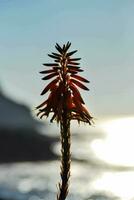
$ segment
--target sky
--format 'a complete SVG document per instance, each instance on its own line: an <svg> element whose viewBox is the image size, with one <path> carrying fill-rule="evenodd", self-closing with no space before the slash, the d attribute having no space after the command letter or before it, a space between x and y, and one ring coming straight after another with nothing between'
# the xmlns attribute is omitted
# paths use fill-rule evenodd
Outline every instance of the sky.
<svg viewBox="0 0 134 200"><path fill-rule="evenodd" d="M52 61L48 58L47 54L55 50L54 46L57 41L60 45L69 41L72 43L72 50L78 49L77 57L81 57L81 67L84 69L83 76L90 80L89 88L89 92L81 91L87 106L96 119L102 119L106 117L130 116L134 115L134 108L133 104L134 100L134 29L134 0L82 0L73 1L71 0L66 1L60 0L0 0L0 86L5 94L16 101L28 105L32 109L43 101L44 97L41 97L40 94L46 84L41 80L41 76L38 72L44 69L42 63Z"/></svg>

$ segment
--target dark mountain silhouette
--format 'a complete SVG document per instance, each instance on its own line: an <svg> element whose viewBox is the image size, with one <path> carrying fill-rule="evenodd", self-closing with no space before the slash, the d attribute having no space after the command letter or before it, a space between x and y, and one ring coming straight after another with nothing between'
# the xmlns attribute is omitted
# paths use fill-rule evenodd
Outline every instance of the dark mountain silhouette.
<svg viewBox="0 0 134 200"><path fill-rule="evenodd" d="M34 119L32 116L29 108L23 105L21 105L8 98L1 93L0 94L0 162L9 162L30 161L36 161L47 160L56 159L56 158L55 154L51 151L51 147L53 144L58 139L42 135L37 131L37 126L41 126L41 123ZM46 130L44 125L44 131Z"/></svg>
<svg viewBox="0 0 134 200"><path fill-rule="evenodd" d="M35 127L42 123L40 123L34 119L32 117L29 108L23 105L21 105L5 96L0 91L0 128L5 128L5 127L10 129L19 128L37 128Z"/></svg>

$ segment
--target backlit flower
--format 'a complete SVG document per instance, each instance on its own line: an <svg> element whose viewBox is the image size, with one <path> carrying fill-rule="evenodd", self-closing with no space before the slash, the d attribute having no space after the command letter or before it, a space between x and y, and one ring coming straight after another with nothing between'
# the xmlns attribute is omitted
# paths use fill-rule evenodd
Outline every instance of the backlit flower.
<svg viewBox="0 0 134 200"><path fill-rule="evenodd" d="M68 114L68 118L71 120L75 120L84 122L91 124L92 117L91 116L85 106L85 104L78 89L79 88L86 90L90 90L82 83L89 83L89 81L83 77L79 76L78 73L83 71L80 67L78 62L81 58L72 58L72 55L77 52L77 50L69 52L68 51L72 43L68 42L67 42L66 46L65 44L61 47L60 45L56 43L55 47L57 51L57 53L48 54L48 56L55 60L54 61L53 63L48 63L42 64L48 68L40 72L40 73L44 75L45 76L41 79L44 80L48 80L53 78L53 79L43 90L41 94L42 95L47 94L45 93L49 92L48 98L41 104L36 108L39 110L37 115L41 118L44 116L48 117L51 112L53 114L51 120L52 123L54 119L58 122L61 121L63 110L67 109L66 110Z"/></svg>

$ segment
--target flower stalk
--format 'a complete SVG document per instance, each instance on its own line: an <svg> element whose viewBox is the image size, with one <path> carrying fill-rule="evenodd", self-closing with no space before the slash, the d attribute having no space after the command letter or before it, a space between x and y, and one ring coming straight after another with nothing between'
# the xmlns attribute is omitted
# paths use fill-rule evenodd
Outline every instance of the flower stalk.
<svg viewBox="0 0 134 200"><path fill-rule="evenodd" d="M71 120L77 120L78 123L83 122L91 124L92 118L84 104L85 104L78 89L79 88L86 90L90 90L82 83L89 83L89 81L83 77L76 74L83 71L79 66L78 62L81 58L72 58L72 55L77 52L77 50L69 52L68 51L72 43L68 42L61 47L60 45L56 43L55 47L58 53L47 54L55 61L52 63L44 63L43 65L51 69L46 70L39 72L45 76L41 79L46 80L54 78L44 89L41 94L42 96L48 92L50 93L47 99L37 107L38 111L37 115L41 118L45 116L48 117L51 112L52 116L50 120L52 123L55 119L59 125L60 123L61 141L61 181L59 184L59 191L57 195L57 200L65 200L68 193L69 180L70 176L71 153L70 152L71 139L70 132L70 124Z"/></svg>
<svg viewBox="0 0 134 200"><path fill-rule="evenodd" d="M71 143L70 132L70 121L67 117L67 113L66 110L63 114L63 120L64 121L60 122L61 140L61 174L60 172L61 178L61 182L59 184L59 191L57 195L57 200L64 200L66 197L68 193L69 180L70 176L70 170L71 158L70 147Z"/></svg>

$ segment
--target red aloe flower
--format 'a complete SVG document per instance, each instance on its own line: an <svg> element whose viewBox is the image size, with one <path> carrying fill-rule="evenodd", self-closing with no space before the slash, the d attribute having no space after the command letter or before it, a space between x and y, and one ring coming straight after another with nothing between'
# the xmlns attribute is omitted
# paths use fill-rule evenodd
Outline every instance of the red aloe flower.
<svg viewBox="0 0 134 200"><path fill-rule="evenodd" d="M38 106L37 105L37 109L39 109L38 115L42 118L44 116L48 117L50 113L53 113L51 120L52 123L55 118L58 122L62 120L62 114L64 109L66 109L70 120L74 120L85 122L91 124L92 117L91 116L87 110L84 104L85 104L78 89L79 88L86 90L90 90L82 83L89 83L89 81L81 76L77 75L78 73L83 71L79 66L79 65L78 61L82 58L74 58L70 57L75 53L78 51L77 50L69 52L68 51L72 43L68 42L66 43L68 44L61 46L63 47L59 46L60 45L56 43L55 48L57 49L58 53L56 53L48 54L48 56L54 59L54 63L48 63L42 64L45 66L49 68L51 68L50 69L42 71L39 73L46 75L41 79L43 80L47 80L53 78L54 78L44 89L41 94L42 95L43 95L48 92L50 92L48 99Z"/></svg>
<svg viewBox="0 0 134 200"><path fill-rule="evenodd" d="M67 44L61 47L57 43L55 47L59 53L48 54L48 56L54 59L54 63L48 63L42 64L51 69L41 71L40 73L46 75L41 79L46 80L53 78L53 79L44 89L40 95L43 95L49 92L48 98L41 104L37 108L39 111L37 115L39 115L41 119L44 116L48 117L51 112L52 114L51 122L55 121L60 122L61 140L61 155L62 153L61 162L61 183L59 183L59 192L57 196L57 200L65 200L68 193L68 187L69 183L71 158L70 147L71 143L70 130L70 120L76 120L79 122L85 122L91 124L92 118L86 108L84 104L85 104L78 89L79 88L86 90L90 90L82 83L89 83L89 81L81 76L77 75L78 73L84 71L79 67L79 63L76 62L80 60L80 58L71 58L72 55L78 51L74 51L68 52L69 47L71 46L71 42L67 42Z"/></svg>

